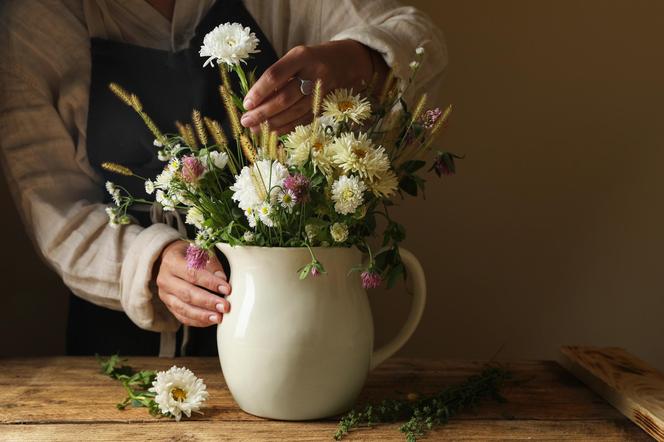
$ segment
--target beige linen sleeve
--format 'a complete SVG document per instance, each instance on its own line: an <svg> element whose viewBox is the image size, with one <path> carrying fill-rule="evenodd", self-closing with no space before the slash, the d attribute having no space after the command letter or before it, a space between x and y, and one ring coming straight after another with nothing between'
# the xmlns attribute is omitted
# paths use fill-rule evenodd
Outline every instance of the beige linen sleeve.
<svg viewBox="0 0 664 442"><path fill-rule="evenodd" d="M53 45L39 46L39 36L32 40L23 33L29 28L14 24L19 28L14 34L5 28L1 39L0 54L3 62L0 66L0 151L5 175L27 230L44 258L75 294L98 305L125 312L140 328L156 331L175 331L180 325L151 289L152 269L164 246L180 237L177 231L165 225L155 225L146 229L133 225L115 229L109 226L103 202L103 185L80 166L81 156L85 157L84 136L76 128L72 99L68 100L68 89L75 80L62 74L48 56L57 57Z"/></svg>
<svg viewBox="0 0 664 442"><path fill-rule="evenodd" d="M319 0L321 4L321 41L351 39L359 42L381 54L387 65L393 69L397 77L404 80L410 77L410 62L415 59L415 49L420 46L425 49L424 60L418 71L417 81L407 95L407 99L411 99L414 95L427 92L435 103L445 67L447 66L447 51L442 33L425 14L413 7L405 6L394 0L343 0L334 2Z"/></svg>

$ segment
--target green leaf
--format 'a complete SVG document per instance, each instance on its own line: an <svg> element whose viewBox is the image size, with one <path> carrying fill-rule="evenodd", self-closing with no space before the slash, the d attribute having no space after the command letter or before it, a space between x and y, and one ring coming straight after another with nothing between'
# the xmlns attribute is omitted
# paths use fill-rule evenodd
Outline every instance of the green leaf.
<svg viewBox="0 0 664 442"><path fill-rule="evenodd" d="M411 161L406 161L401 167L401 169L405 171L406 173L411 174L417 171L423 167L425 166L426 162L422 160L409 160Z"/></svg>
<svg viewBox="0 0 664 442"><path fill-rule="evenodd" d="M417 183L412 175L408 175L400 179L399 186L403 191L412 196L417 196L418 188Z"/></svg>
<svg viewBox="0 0 664 442"><path fill-rule="evenodd" d="M387 288L389 289L393 288L397 281L400 276L405 277L405 269L403 264L399 263L399 264L391 268L387 276Z"/></svg>

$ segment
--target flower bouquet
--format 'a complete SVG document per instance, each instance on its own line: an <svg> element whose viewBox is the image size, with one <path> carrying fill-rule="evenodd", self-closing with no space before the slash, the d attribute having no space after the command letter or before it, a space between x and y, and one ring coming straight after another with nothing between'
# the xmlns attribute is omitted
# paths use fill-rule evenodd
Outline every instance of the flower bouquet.
<svg viewBox="0 0 664 442"><path fill-rule="evenodd" d="M243 99L255 81L254 72L246 73L242 64L257 50L258 40L249 29L235 23L220 25L205 37L199 54L207 58L203 66L219 64L222 79L219 92L230 122L231 133L225 133L220 122L193 110L191 122L176 122L178 133L163 133L144 110L139 98L115 83L109 88L125 103L138 113L154 136L158 156L166 165L157 177L140 177L120 164L104 163L103 168L125 175L133 175L145 181L145 189L165 210L186 213L186 222L196 228L196 235L187 251L188 266L197 269L205 267L212 249L219 243L251 246L308 248L312 260L297 271L301 279L325 273L325 262L318 261L314 247L356 247L369 257L365 266L358 268L364 288L376 288L385 280L391 285L405 273L398 247L405 236L405 228L393 219L389 211L398 196L423 194L425 182L423 171L433 171L439 176L454 173L456 155L433 150L433 141L445 125L452 109L427 109L427 96L423 95L411 108L402 97L415 80L424 55L424 48L416 48L408 79L400 80L390 73L382 86L373 78L362 96L347 88L326 92L322 81L316 81L312 96L311 123L297 127L289 134L280 137L263 122L259 133L253 133L240 125ZM131 223L127 210L131 205L151 202L134 197L121 187L109 182L106 186L116 205L107 209L112 226ZM368 240L376 235L379 224L382 228L382 250L372 253ZM239 91L233 91L230 77L234 73L240 85Z"/></svg>

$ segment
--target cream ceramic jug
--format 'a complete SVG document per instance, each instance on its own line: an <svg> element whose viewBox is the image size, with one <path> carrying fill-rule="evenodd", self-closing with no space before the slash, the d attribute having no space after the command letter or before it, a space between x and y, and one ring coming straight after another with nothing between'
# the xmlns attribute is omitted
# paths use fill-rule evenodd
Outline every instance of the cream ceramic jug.
<svg viewBox="0 0 664 442"><path fill-rule="evenodd" d="M326 270L325 274L300 281L297 270L312 260L307 248L270 248L219 244L218 248L227 256L231 267L231 309L218 327L217 341L221 365L225 380L236 402L244 411L257 416L283 420L305 420L322 418L345 412L352 407L364 384L368 372L400 349L413 333L422 315L425 303L426 285L423 270L417 259L408 250L400 249L401 256L413 285L414 296L410 313L402 329L390 343L377 350L373 350L374 333L372 317L366 292L362 288L359 273L349 271L361 264L362 254L355 248L313 248L314 253Z"/></svg>

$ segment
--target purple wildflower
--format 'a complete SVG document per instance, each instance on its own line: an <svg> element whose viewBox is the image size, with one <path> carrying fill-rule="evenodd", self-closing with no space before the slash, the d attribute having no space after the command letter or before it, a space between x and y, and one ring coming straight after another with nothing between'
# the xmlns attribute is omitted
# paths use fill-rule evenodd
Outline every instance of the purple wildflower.
<svg viewBox="0 0 664 442"><path fill-rule="evenodd" d="M362 286L366 289L371 289L380 287L382 282L382 278L380 274L374 271L370 270L366 270L361 273Z"/></svg>
<svg viewBox="0 0 664 442"><path fill-rule="evenodd" d="M186 250L186 259L188 268L194 270L200 270L206 267L209 260L209 252L191 243Z"/></svg>
<svg viewBox="0 0 664 442"><path fill-rule="evenodd" d="M432 168L439 177L443 176L447 176L454 175L455 171L454 156L448 153L439 153L436 157Z"/></svg>
<svg viewBox="0 0 664 442"><path fill-rule="evenodd" d="M305 176L301 174L296 174L294 175L290 175L285 179L283 184L285 189L291 191L295 197L296 201L304 203L308 201L309 197L309 192L310 180Z"/></svg>
<svg viewBox="0 0 664 442"><path fill-rule="evenodd" d="M320 275L321 273L317 266L315 266L315 265L311 267L311 272L310 270L311 276L316 277Z"/></svg>
<svg viewBox="0 0 664 442"><path fill-rule="evenodd" d="M423 126L428 129L431 129L439 118L441 117L442 113L441 108L435 108L426 111L422 116L421 119Z"/></svg>
<svg viewBox="0 0 664 442"><path fill-rule="evenodd" d="M183 165L182 168L182 175L185 181L192 183L196 182L201 175L205 172L205 167L201 161L197 158L193 156L185 156L182 160Z"/></svg>

